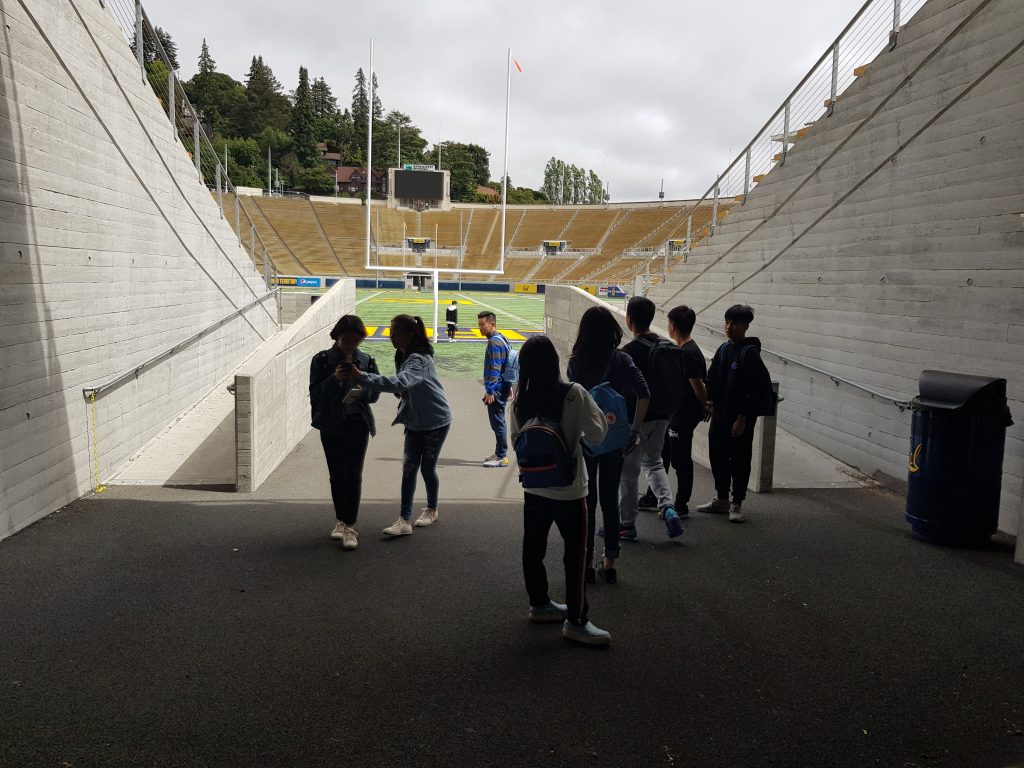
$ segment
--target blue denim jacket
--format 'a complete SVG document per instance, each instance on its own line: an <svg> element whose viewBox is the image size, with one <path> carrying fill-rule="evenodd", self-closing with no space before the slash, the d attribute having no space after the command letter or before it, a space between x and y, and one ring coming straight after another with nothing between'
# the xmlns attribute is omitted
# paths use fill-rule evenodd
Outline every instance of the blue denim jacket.
<svg viewBox="0 0 1024 768"><path fill-rule="evenodd" d="M394 392L401 394L401 402L393 424L402 423L411 431L428 431L448 425L452 422L452 412L444 389L438 378L433 358L430 354L412 353L403 361L396 376L362 373L361 384L370 391Z"/></svg>

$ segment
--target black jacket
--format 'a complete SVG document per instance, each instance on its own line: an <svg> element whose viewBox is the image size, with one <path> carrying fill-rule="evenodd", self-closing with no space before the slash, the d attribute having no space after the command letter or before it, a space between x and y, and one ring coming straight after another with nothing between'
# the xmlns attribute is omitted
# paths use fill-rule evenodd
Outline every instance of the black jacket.
<svg viewBox="0 0 1024 768"><path fill-rule="evenodd" d="M728 340L720 346L715 354L708 372L707 386L710 398L713 402L716 418L734 419L741 415L750 417L754 403L751 396L755 394L758 369L766 368L760 356L761 344L757 337L748 337L736 344Z"/></svg>
<svg viewBox="0 0 1024 768"><path fill-rule="evenodd" d="M365 391L356 401L347 406L343 401L355 380L347 379L340 382L333 377L335 369L342 359L340 350L335 346L316 354L311 360L309 389L311 405L311 425L324 432L336 434L344 430L346 422L361 418L367 425L372 436L376 433L374 417L370 405L378 400L379 392ZM379 373L376 363L372 356L357 348L355 356L356 364L361 371Z"/></svg>

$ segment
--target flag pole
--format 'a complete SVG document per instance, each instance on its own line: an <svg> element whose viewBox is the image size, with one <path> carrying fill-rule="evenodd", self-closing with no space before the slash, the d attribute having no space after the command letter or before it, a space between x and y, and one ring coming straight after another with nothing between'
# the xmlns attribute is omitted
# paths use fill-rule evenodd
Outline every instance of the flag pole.
<svg viewBox="0 0 1024 768"><path fill-rule="evenodd" d="M501 225L501 243L499 272L504 273L505 257L507 189L508 163L508 137L510 102L511 62L511 50L509 47L507 56L506 110L504 140L504 154L502 182Z"/></svg>
<svg viewBox="0 0 1024 768"><path fill-rule="evenodd" d="M374 41L371 36L370 45L370 52L369 75L367 88L369 95L367 152L367 173L365 190L366 216L366 229L365 264L368 269L371 264L370 258L371 250L371 211L372 189L372 135L374 102L373 81L374 51Z"/></svg>

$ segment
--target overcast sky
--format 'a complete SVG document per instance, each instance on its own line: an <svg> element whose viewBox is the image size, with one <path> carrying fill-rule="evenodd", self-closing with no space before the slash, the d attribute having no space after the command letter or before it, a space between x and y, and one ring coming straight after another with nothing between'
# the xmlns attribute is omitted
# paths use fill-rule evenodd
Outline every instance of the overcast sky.
<svg viewBox="0 0 1024 768"><path fill-rule="evenodd" d="M379 96L385 108L407 112L432 146L440 138L480 144L491 153L491 177L501 178L505 108L506 50L510 47L524 72L513 71L508 166L513 184L539 188L547 159L552 156L595 171L609 183L613 201L655 200L663 177L667 199L698 198L727 166L729 153L738 154L854 15L864 0L731 0L727 3L689 0L520 0L502 3L465 0L335 2L260 0L143 0L151 20L171 33L178 46L183 78L192 77L204 35L219 69L243 81L253 54L261 54L288 91L294 89L300 64L327 80L342 106L349 105L356 68L368 69L370 36L375 40Z"/></svg>

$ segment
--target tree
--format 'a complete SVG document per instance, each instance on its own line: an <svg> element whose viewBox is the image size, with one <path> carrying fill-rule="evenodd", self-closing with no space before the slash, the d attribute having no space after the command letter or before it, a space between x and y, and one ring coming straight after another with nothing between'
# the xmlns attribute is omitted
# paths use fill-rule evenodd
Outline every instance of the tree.
<svg viewBox="0 0 1024 768"><path fill-rule="evenodd" d="M197 76L207 77L216 71L216 63L210 53L206 38L204 37L202 41L201 50L198 60L198 71Z"/></svg>
<svg viewBox="0 0 1024 768"><path fill-rule="evenodd" d="M366 77L361 67L355 75L355 85L352 92L351 117L353 130L352 130L350 154L354 156L357 151L362 158L367 142L367 124L369 117L369 100Z"/></svg>
<svg viewBox="0 0 1024 768"><path fill-rule="evenodd" d="M159 41L165 55L170 63L172 69L176 71L180 68L177 57L177 46L168 32L157 26L154 30L156 37Z"/></svg>
<svg viewBox="0 0 1024 768"><path fill-rule="evenodd" d="M311 168L319 164L320 156L318 151L314 125L315 115L312 95L308 74L308 70L304 67L299 67L299 81L295 93L291 113L291 133L294 143L294 148L299 164L307 168Z"/></svg>
<svg viewBox="0 0 1024 768"><path fill-rule="evenodd" d="M268 127L287 131L290 121L290 105L270 67L265 64L261 56L254 56L246 80L246 97L248 108L240 127L244 135L256 136Z"/></svg>
<svg viewBox="0 0 1024 768"><path fill-rule="evenodd" d="M335 177L323 167L317 167L315 168L308 168L301 172L297 180L297 186L304 191L310 194L332 194L335 190Z"/></svg>

